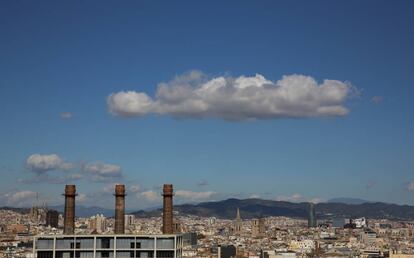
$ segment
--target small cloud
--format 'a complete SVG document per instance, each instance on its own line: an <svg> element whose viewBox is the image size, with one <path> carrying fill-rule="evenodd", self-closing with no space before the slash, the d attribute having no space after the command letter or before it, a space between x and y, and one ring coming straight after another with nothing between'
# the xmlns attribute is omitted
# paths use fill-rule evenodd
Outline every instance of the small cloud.
<svg viewBox="0 0 414 258"><path fill-rule="evenodd" d="M73 173L75 174L70 174L67 176L66 177L67 180L71 180L73 181L83 179L84 177L82 174L78 173Z"/></svg>
<svg viewBox="0 0 414 258"><path fill-rule="evenodd" d="M309 198L305 197L298 193L295 193L289 196L280 196L276 197L276 200L279 201L296 202L309 202L318 203L326 201L322 198Z"/></svg>
<svg viewBox="0 0 414 258"><path fill-rule="evenodd" d="M73 113L69 112L61 112L60 115L61 118L64 119L71 119L73 117Z"/></svg>
<svg viewBox="0 0 414 258"><path fill-rule="evenodd" d="M68 170L72 168L73 164L65 162L63 159L56 154L32 154L27 158L26 163L26 167L33 172L42 173L49 171L56 170Z"/></svg>
<svg viewBox="0 0 414 258"><path fill-rule="evenodd" d="M252 193L254 194L250 194L249 198L252 199L256 199L261 198L261 195L260 194Z"/></svg>
<svg viewBox="0 0 414 258"><path fill-rule="evenodd" d="M133 193L138 193L140 190L140 186L138 185L133 185L129 186L129 191Z"/></svg>
<svg viewBox="0 0 414 258"><path fill-rule="evenodd" d="M30 191L24 190L26 191L15 191L7 193L0 195L0 200L1 202L7 204L5 205L19 206L30 205L33 201L37 194L36 192Z"/></svg>
<svg viewBox="0 0 414 258"><path fill-rule="evenodd" d="M211 198L216 195L216 192L212 191L197 192L193 191L183 190L178 190L175 192L175 196L187 201L194 201L207 200Z"/></svg>
<svg viewBox="0 0 414 258"><path fill-rule="evenodd" d="M368 190L376 186L376 182L372 181L368 181L370 182L366 183L365 187L367 188L365 189L369 189Z"/></svg>
<svg viewBox="0 0 414 258"><path fill-rule="evenodd" d="M414 192L414 180L413 182L409 182L406 187L407 190L411 192Z"/></svg>
<svg viewBox="0 0 414 258"><path fill-rule="evenodd" d="M374 96L371 98L371 102L375 104L381 104L379 103L383 102L383 97L381 96Z"/></svg>
<svg viewBox="0 0 414 258"><path fill-rule="evenodd" d="M76 201L82 203L86 202L87 198L87 195L82 193L80 194L76 197Z"/></svg>
<svg viewBox="0 0 414 258"><path fill-rule="evenodd" d="M117 165L104 163L100 162L97 162L93 163L88 163L83 166L83 171L92 175L92 176L91 180L97 182L104 182L118 178L122 177L122 171L121 167Z"/></svg>
<svg viewBox="0 0 414 258"><path fill-rule="evenodd" d="M149 190L151 191L146 191L139 194L147 200L147 201L154 202L160 200L161 200L160 194L156 193L158 192L153 191Z"/></svg>
<svg viewBox="0 0 414 258"><path fill-rule="evenodd" d="M199 187L206 186L208 185L208 181L203 179L204 180L200 180L197 184Z"/></svg>

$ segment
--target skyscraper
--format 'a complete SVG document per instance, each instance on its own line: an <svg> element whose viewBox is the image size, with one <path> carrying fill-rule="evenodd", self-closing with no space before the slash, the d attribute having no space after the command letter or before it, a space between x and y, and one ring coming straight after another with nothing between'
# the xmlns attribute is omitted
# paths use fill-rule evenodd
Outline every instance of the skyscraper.
<svg viewBox="0 0 414 258"><path fill-rule="evenodd" d="M309 228L316 227L317 227L317 222L315 210L315 204L313 203L309 203L309 207L308 222L308 226Z"/></svg>
<svg viewBox="0 0 414 258"><path fill-rule="evenodd" d="M56 210L48 210L46 214L46 225L51 227L58 228L59 214Z"/></svg>

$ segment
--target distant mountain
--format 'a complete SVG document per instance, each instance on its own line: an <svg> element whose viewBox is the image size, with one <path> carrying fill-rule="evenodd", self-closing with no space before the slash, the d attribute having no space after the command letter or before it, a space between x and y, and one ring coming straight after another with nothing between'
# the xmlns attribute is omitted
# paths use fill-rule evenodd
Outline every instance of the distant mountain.
<svg viewBox="0 0 414 258"><path fill-rule="evenodd" d="M260 217L273 216L281 216L301 218L307 218L308 214L308 203L294 203L281 201L277 201L257 199L247 199L243 200L235 199L230 199L216 202L206 202L192 205L188 204L178 205L174 206L174 210L182 214L202 216L207 217L214 216L214 217L231 219L235 218L237 208L240 209L242 217L247 219ZM315 207L318 218L339 217L344 217L355 218L364 216L368 218L384 218L406 220L414 219L414 206L390 204L378 202L374 203L353 204L337 203L328 203L318 203ZM161 216L161 209L148 212L142 210L131 213L139 217Z"/></svg>
<svg viewBox="0 0 414 258"><path fill-rule="evenodd" d="M240 209L242 217L246 219L270 216L281 216L301 218L307 218L309 204L304 202L302 203L294 203L282 201L278 201L258 199L228 199L215 202L207 202L196 204L189 204L175 205L174 210L183 215L194 215L206 217L213 217L232 219L236 217L236 209ZM355 218L364 216L368 218L385 218L399 220L414 220L414 206L392 204L377 202L366 202L358 204L348 204L336 201L334 202L318 203L315 207L318 218L339 217L344 217ZM87 207L80 205L76 205L76 216L83 217L89 217L96 214L103 214L107 217L114 217L114 209L109 209L97 207ZM161 216L162 208L150 210L141 210L133 212L125 212L128 214L133 214L139 217L157 217ZM22 213L28 213L30 209L26 208L21 208L3 207L2 209L11 210ZM54 206L48 207L63 213L64 205Z"/></svg>
<svg viewBox="0 0 414 258"><path fill-rule="evenodd" d="M337 203L352 204L356 204L371 203L371 201L363 200L365 199L353 198L344 197L340 197L338 198L334 198L327 201L329 203Z"/></svg>

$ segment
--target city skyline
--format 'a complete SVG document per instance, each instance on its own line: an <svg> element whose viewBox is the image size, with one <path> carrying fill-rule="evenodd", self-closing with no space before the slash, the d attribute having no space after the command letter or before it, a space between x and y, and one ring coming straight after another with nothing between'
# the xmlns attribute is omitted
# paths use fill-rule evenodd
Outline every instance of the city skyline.
<svg viewBox="0 0 414 258"><path fill-rule="evenodd" d="M126 185L126 205L130 210L161 206L162 183L174 184L176 203L193 203L231 198L258 198L299 202L321 202L337 197L349 197L391 203L414 205L414 143L413 93L414 41L412 9L414 4L406 0L391 4L385 1L351 1L344 3L327 1L303 2L249 2L203 3L129 2L125 3L59 2L46 1L41 3L12 1L1 3L0 82L0 177L0 206L30 207L37 197L51 205L63 204L62 184L77 184L78 205L113 208L113 185L119 182Z"/></svg>

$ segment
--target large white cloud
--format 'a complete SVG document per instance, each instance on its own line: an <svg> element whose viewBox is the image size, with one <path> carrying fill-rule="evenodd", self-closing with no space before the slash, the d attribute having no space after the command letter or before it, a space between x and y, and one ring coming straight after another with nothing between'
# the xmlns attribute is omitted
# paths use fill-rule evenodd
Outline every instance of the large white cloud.
<svg viewBox="0 0 414 258"><path fill-rule="evenodd" d="M244 76L236 77L222 76L208 79L202 72L195 71L177 77L168 83L160 83L153 99L144 92L128 91L122 91L108 95L107 102L109 111L116 116L128 117L143 116L149 114L169 115L179 118L197 118L214 117L229 120L267 119L286 118L315 117L343 116L350 112L344 105L347 98L351 95L353 88L350 84L336 80L325 80L319 84L313 77L301 75L294 75L284 76L280 81L272 81L259 74L252 76Z"/></svg>
<svg viewBox="0 0 414 258"><path fill-rule="evenodd" d="M38 154L32 154L27 158L26 163L26 167L32 171L42 173L40 172L44 172L54 170L66 170L72 168L72 164L70 163L65 162L62 158L55 154L44 154L46 155Z"/></svg>

